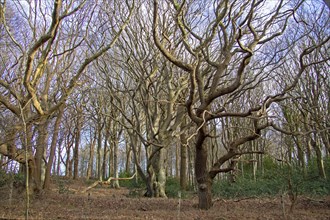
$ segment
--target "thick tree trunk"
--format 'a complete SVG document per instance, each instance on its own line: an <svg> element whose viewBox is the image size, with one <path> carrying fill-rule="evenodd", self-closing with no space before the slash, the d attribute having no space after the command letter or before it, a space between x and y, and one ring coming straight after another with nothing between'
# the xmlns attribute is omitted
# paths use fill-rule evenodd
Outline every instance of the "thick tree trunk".
<svg viewBox="0 0 330 220"><path fill-rule="evenodd" d="M160 197L167 198L165 189L166 187L166 166L165 168L166 161L166 157L167 153L165 152L168 151L164 148L163 147L160 151L159 166L156 174L157 180L157 189L156 193L157 197Z"/></svg>
<svg viewBox="0 0 330 220"><path fill-rule="evenodd" d="M138 175L136 175L136 183L138 179L138 176L142 178L143 181L147 184L148 182L147 177L143 171L140 165L140 161L141 143L137 136L133 136L135 135L131 133L129 133L129 135L131 143L130 142L131 149L133 153L134 162L136 171ZM147 166L148 168L148 165Z"/></svg>
<svg viewBox="0 0 330 220"><path fill-rule="evenodd" d="M92 141L90 148L89 157L87 171L86 177L87 181L92 175L93 177L93 172L92 174L93 169L94 155L94 151L95 147L96 137L94 137L94 139Z"/></svg>
<svg viewBox="0 0 330 220"><path fill-rule="evenodd" d="M72 141L71 143L70 138L69 136L71 135L67 135L66 146L67 144L66 149L66 154L65 171L65 176L67 177L71 177L72 175L72 168L71 155Z"/></svg>
<svg viewBox="0 0 330 220"><path fill-rule="evenodd" d="M173 148L167 151L167 158L169 158L169 160L167 160L166 168L167 166L166 172L166 176L170 176L173 177L173 169L175 164L172 162L174 162L173 160L174 156L174 152L176 153L177 151L175 147L175 151L173 151Z"/></svg>
<svg viewBox="0 0 330 220"><path fill-rule="evenodd" d="M58 148L57 161L57 165L56 172L58 176L61 175L61 163L62 157L61 155L62 149L61 145L62 147L63 138L61 138L59 139Z"/></svg>
<svg viewBox="0 0 330 220"><path fill-rule="evenodd" d="M79 143L78 139L80 139L80 134L77 134L78 137L75 137L75 144L73 154L73 179L77 179L78 178L79 166Z"/></svg>
<svg viewBox="0 0 330 220"><path fill-rule="evenodd" d="M182 190L186 190L188 185L187 171L188 159L188 152L187 139L185 134L183 132L180 136L180 186Z"/></svg>
<svg viewBox="0 0 330 220"><path fill-rule="evenodd" d="M306 163L305 158L305 154L302 146L299 140L295 137L293 137L294 140L296 144L297 148L297 156L299 164L302 169L303 176L305 177L307 176Z"/></svg>
<svg viewBox="0 0 330 220"><path fill-rule="evenodd" d="M61 121L63 115L64 105L59 109L59 111L58 116L57 116L54 127L54 131L53 135L50 149L50 153L48 161L46 168L45 179L43 188L45 189L49 189L50 185L50 181L51 171L53 165L55 154L56 146L58 137L59 129Z"/></svg>
<svg viewBox="0 0 330 220"><path fill-rule="evenodd" d="M118 188L120 187L118 179L119 176L118 175L119 170L118 169L118 151L119 139L121 135L122 131L119 131L117 135L114 137L113 146L113 175L116 179L113 182L113 186L114 188Z"/></svg>
<svg viewBox="0 0 330 220"><path fill-rule="evenodd" d="M0 154L0 168L1 168L5 170L6 170L4 166L6 164L6 160L4 156Z"/></svg>
<svg viewBox="0 0 330 220"><path fill-rule="evenodd" d="M320 147L316 141L312 138L311 142L314 149L316 153L317 165L319 173L319 176L324 179L326 179L325 169L324 166L324 162L322 157L322 153Z"/></svg>
<svg viewBox="0 0 330 220"><path fill-rule="evenodd" d="M37 129L38 131L38 136L36 149L35 160L35 172L33 172L36 186L36 190L39 191L42 189L43 185L45 170L44 172L45 166L45 164L43 159L45 151L47 144L48 135L47 130L48 125L47 121L43 121L39 125Z"/></svg>
<svg viewBox="0 0 330 220"><path fill-rule="evenodd" d="M101 161L101 156L102 142L102 138L101 140L102 136L102 128L98 128L98 129L97 133L98 131L97 150L97 176L98 180L100 180L101 182L102 178Z"/></svg>
<svg viewBox="0 0 330 220"><path fill-rule="evenodd" d="M103 180L107 179L107 168L106 170L107 163L108 147L108 138L109 140L108 131L107 134L104 139L103 148L103 153L102 170L102 174ZM111 167L110 163L109 162L109 171ZM110 172L108 172L110 178L111 175ZM110 153L111 155L111 151L109 151Z"/></svg>
<svg viewBox="0 0 330 220"><path fill-rule="evenodd" d="M198 186L198 193L199 203L198 205L199 209L206 210L210 209L212 206L212 186L213 180L210 178L208 178L202 181L199 181Z"/></svg>
<svg viewBox="0 0 330 220"><path fill-rule="evenodd" d="M132 156L131 158L132 152L128 144L126 146L126 155L125 170L126 174L129 174L131 172L131 168L130 168L131 166L131 162L132 164L131 160Z"/></svg>
<svg viewBox="0 0 330 220"><path fill-rule="evenodd" d="M187 149L188 155L188 181L189 185L190 185L196 190L197 190L196 183L195 169L195 165L194 167L195 161L195 148L189 148Z"/></svg>
<svg viewBox="0 0 330 220"><path fill-rule="evenodd" d="M68 131L70 130L66 131L64 142L64 146L62 150L62 151L65 150L66 152L66 157L64 162L64 158L62 161L65 165L65 177L69 177L69 168L71 153L71 149L72 145L71 147L70 135L70 131Z"/></svg>
<svg viewBox="0 0 330 220"><path fill-rule="evenodd" d="M81 119L81 115L78 115L77 123L75 131L75 142L73 156L74 164L74 168L73 179L77 179L79 175L79 150L80 144L81 128L82 124ZM77 114L82 114L80 113L79 113Z"/></svg>
<svg viewBox="0 0 330 220"><path fill-rule="evenodd" d="M165 191L166 185L166 168L165 166L166 162L167 150L166 148L162 148L157 150L152 159L152 164L154 171L155 178L153 180L154 197L160 197L167 198L166 193L166 189Z"/></svg>
<svg viewBox="0 0 330 220"><path fill-rule="evenodd" d="M33 196L34 192L39 192L40 188L37 184L38 184L36 180L36 167L35 162L34 160L30 160L28 163L28 170L29 174L28 185L28 194ZM24 164L24 170L25 178L27 174L26 171L26 167Z"/></svg>
<svg viewBox="0 0 330 220"><path fill-rule="evenodd" d="M196 140L196 146L195 144L196 149L195 170L196 178L198 186L198 194L199 202L198 206L200 209L207 210L211 208L212 206L212 179L209 174L207 168L207 148L204 143L205 143L206 136L204 130L206 128L202 127L198 132Z"/></svg>
<svg viewBox="0 0 330 220"><path fill-rule="evenodd" d="M179 179L180 177L180 150L181 146L180 142L177 146L176 144L175 151L176 149L175 162L175 175L176 179Z"/></svg>
<svg viewBox="0 0 330 220"><path fill-rule="evenodd" d="M68 164L68 177L71 178L72 178L73 174L72 176L73 172L72 174L73 165L72 167L73 163L73 160L71 159L69 159Z"/></svg>
<svg viewBox="0 0 330 220"><path fill-rule="evenodd" d="M325 152L327 153L327 156L330 151L330 136L329 132L320 132L320 135L325 148ZM330 127L330 123L329 122L327 128L329 128Z"/></svg>
<svg viewBox="0 0 330 220"><path fill-rule="evenodd" d="M109 147L109 168L108 166L109 170L109 176L113 176L114 172L114 149L113 142L112 142ZM110 141L112 141L111 139Z"/></svg>
<svg viewBox="0 0 330 220"><path fill-rule="evenodd" d="M154 197L155 193L154 187L153 185L155 178L155 176L153 168L151 164L148 164L147 166L147 170L148 176L146 178L146 185L147 189L145 190L147 190L145 194L146 197Z"/></svg>
<svg viewBox="0 0 330 220"><path fill-rule="evenodd" d="M258 162L257 158L257 154L251 154L251 160L253 173L253 177L254 181L257 181L257 173L258 165L257 160ZM250 142L251 146L251 149L252 153L254 150L255 152L258 151L258 143L256 142ZM242 167L244 167L243 165Z"/></svg>

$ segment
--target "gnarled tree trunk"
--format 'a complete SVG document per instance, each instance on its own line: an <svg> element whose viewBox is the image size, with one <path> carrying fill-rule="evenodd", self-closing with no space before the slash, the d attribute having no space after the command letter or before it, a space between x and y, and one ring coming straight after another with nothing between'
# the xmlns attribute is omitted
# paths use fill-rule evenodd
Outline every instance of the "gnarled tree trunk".
<svg viewBox="0 0 330 220"><path fill-rule="evenodd" d="M208 172L207 165L207 146L205 146L205 142L206 136L204 129L206 129L204 125L198 132L196 139L196 143L195 146L196 150L195 171L198 188L199 208L205 210L209 210L212 206L212 181L213 181Z"/></svg>
<svg viewBox="0 0 330 220"><path fill-rule="evenodd" d="M160 148L155 154L153 159L152 160L152 165L154 169L154 173L155 177L153 180L154 196L155 197L160 197L167 198L166 193L165 186L166 188L166 165L165 167L166 162L167 150L166 148Z"/></svg>

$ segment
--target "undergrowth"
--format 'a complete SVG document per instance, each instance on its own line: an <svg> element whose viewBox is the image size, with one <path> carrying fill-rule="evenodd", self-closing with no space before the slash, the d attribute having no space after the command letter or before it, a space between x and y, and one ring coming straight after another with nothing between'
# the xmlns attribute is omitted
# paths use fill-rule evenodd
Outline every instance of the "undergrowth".
<svg viewBox="0 0 330 220"><path fill-rule="evenodd" d="M24 179L24 174L20 173L7 173L4 171L0 169L0 187L2 187L8 184L12 183L16 186L24 186L25 178Z"/></svg>
<svg viewBox="0 0 330 220"><path fill-rule="evenodd" d="M246 171L245 175L238 175L235 182L231 182L227 180L216 181L213 185L213 195L225 198L250 197L255 196L273 196L291 191L296 195L317 196L325 196L330 195L330 160L325 161L326 172L328 176L327 180L319 177L316 163L311 163L311 165L306 168L305 174L299 166L284 164L278 164L274 162L268 161L265 164L265 170L263 173L257 172L256 179Z"/></svg>
<svg viewBox="0 0 330 220"><path fill-rule="evenodd" d="M330 159L324 161L328 178L326 179L319 178L316 162L311 162L304 173L299 166L282 163L282 164L275 162L269 158L265 158L264 165L264 172L257 172L255 179L252 175L251 167L244 167L245 173L238 175L235 182L230 182L229 180L225 179L214 181L212 191L214 197L230 198L251 197L274 196L285 193L291 192L296 195L317 196L323 196L330 195ZM180 189L180 179L168 177L166 184L166 193L169 198L178 198L180 194L181 198L188 198L195 193L192 187L185 191ZM130 189L134 195L141 195L141 191L146 189L145 183L140 179L137 180L135 179L120 182L121 187L126 187ZM119 177L127 177L131 176L130 174L122 173Z"/></svg>

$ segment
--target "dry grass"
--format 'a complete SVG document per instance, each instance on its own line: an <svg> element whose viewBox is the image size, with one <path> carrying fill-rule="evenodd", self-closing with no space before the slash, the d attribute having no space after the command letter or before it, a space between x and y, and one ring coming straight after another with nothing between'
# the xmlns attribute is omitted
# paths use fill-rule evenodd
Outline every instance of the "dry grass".
<svg viewBox="0 0 330 220"><path fill-rule="evenodd" d="M283 209L280 197L268 198L252 198L241 200L230 200L216 199L212 208L206 212L196 208L197 200L196 196L190 199L153 199L141 197L130 198L128 189L122 188L117 190L104 187L97 187L92 189L86 193L73 193L81 191L87 186L81 181L69 181L60 187L65 189L60 192L60 188L58 184L54 184L51 191L41 195L37 198L33 198L31 202L30 219L297 219L301 220L308 219L330 219L330 197L316 200L307 198L298 198L294 212L283 214ZM4 186L0 191L0 219L24 219L24 193L17 190L11 195L11 202L9 201L10 197L8 189ZM285 197L284 204L288 211L290 204L289 199Z"/></svg>

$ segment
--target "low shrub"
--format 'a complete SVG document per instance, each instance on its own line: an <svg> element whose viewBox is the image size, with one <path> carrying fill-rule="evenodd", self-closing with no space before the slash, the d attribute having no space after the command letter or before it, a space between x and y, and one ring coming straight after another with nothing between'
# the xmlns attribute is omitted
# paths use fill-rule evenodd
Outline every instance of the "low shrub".
<svg viewBox="0 0 330 220"><path fill-rule="evenodd" d="M0 171L0 187L2 187L8 184L9 184L13 183L16 187L20 186L24 186L25 184L25 175L21 173L6 173L5 171L1 170Z"/></svg>
<svg viewBox="0 0 330 220"><path fill-rule="evenodd" d="M130 189L139 188L145 188L145 184L142 180L141 178L136 179L136 177L132 178L134 179L125 180L121 180L119 184L121 187L125 187ZM124 172L122 172L119 174L119 178L128 178L132 176L132 174Z"/></svg>
<svg viewBox="0 0 330 220"><path fill-rule="evenodd" d="M166 195L170 198L177 198L182 197L180 198L184 199L188 198L194 193L192 188L188 188L187 190L181 190L180 181L180 179L171 177L170 176L167 180L166 185Z"/></svg>
<svg viewBox="0 0 330 220"><path fill-rule="evenodd" d="M295 165L281 164L275 163L269 160L265 164L265 169L264 173L258 173L255 181L252 175L245 173L244 178L241 174L237 177L236 182L232 183L227 180L221 180L213 183L213 196L220 196L224 198L246 197L257 196L272 196L277 195L280 193L291 191L297 195L318 196L326 196L330 194L330 178L323 179L318 176L317 164L312 162L306 169L305 174L300 167ZM330 159L325 160L326 173L330 176Z"/></svg>

